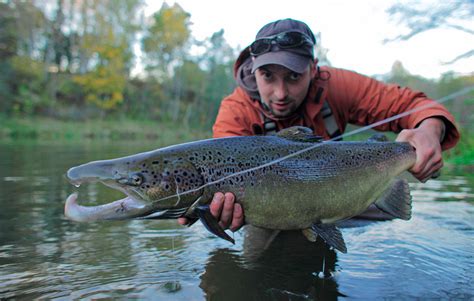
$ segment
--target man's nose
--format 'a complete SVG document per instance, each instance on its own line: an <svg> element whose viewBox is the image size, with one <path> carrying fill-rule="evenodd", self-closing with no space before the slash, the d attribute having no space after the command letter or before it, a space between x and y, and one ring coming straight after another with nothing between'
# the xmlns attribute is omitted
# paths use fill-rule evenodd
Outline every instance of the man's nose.
<svg viewBox="0 0 474 301"><path fill-rule="evenodd" d="M279 82L275 84L274 90L274 94L276 99L281 100L287 98L288 94L288 89L286 83L283 81L279 81Z"/></svg>

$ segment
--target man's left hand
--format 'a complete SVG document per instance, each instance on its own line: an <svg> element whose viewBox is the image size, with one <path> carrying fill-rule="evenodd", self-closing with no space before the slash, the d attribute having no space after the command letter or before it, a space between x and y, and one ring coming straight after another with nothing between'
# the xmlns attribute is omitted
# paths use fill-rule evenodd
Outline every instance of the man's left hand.
<svg viewBox="0 0 474 301"><path fill-rule="evenodd" d="M402 130L397 137L396 141L401 142L409 142L416 150L416 162L409 171L421 182L425 182L443 167L443 161L442 157L441 140L444 136L445 126L444 122L438 118L427 118L421 122L417 128Z"/></svg>

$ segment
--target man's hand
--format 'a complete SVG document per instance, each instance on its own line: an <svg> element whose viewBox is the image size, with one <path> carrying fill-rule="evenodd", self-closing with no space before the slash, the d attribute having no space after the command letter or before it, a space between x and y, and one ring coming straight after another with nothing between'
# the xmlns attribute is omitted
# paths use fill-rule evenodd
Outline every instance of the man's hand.
<svg viewBox="0 0 474 301"><path fill-rule="evenodd" d="M445 126L443 121L438 118L427 118L421 122L417 128L402 130L395 141L410 143L416 150L416 161L410 171L414 176L422 182L425 182L441 169L443 165L441 145L441 140L444 136Z"/></svg>
<svg viewBox="0 0 474 301"><path fill-rule="evenodd" d="M220 192L215 193L212 201L210 205L210 209L211 213L215 218L219 220L219 225L224 229L229 229L234 232L238 230L243 226L244 222L243 208L239 203L235 203L235 197L233 193L228 192L224 194ZM186 225L189 221L185 218L179 218L178 223L182 225Z"/></svg>

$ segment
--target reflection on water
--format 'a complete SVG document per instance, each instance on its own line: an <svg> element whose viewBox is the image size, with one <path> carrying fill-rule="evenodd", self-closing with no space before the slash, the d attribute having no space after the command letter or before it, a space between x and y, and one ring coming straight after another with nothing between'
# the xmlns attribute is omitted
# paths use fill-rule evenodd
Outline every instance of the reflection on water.
<svg viewBox="0 0 474 301"><path fill-rule="evenodd" d="M336 275L336 255L334 251L330 250L321 242L315 243L309 243L300 232L282 232L260 257L247 256L241 252L225 248L212 250L205 266L205 271L201 276L200 286L203 290L208 300L318 300L322 298L326 300L336 300L339 295L335 278L330 275ZM326 277L317 276L323 270L323 265Z"/></svg>
<svg viewBox="0 0 474 301"><path fill-rule="evenodd" d="M280 234L267 250L255 256L244 242L244 230L235 234L236 246L213 237L199 223L190 228L179 227L175 221L123 221L83 224L73 223L63 218L63 206L67 195L74 191L79 191L80 199L96 204L123 196L119 193L98 185L84 185L77 189L65 181L63 174L69 167L91 160L115 157L155 148L141 145L79 145L72 146L25 144L0 144L0 298L87 299L110 298L172 300L334 300L344 296L354 299L473 299L474 202L474 179L469 173L445 170L443 177L425 184L411 183L414 199L413 220L352 224L342 230L348 249L348 254L336 254L321 243L312 244L306 241L300 233L287 232ZM319 277L324 266L326 277Z"/></svg>

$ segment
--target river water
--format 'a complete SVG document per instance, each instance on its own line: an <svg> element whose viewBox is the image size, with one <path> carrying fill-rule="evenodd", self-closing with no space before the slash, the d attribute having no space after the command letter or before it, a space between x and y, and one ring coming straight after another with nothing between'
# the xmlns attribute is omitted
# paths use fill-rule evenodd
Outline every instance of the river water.
<svg viewBox="0 0 474 301"><path fill-rule="evenodd" d="M235 245L214 237L199 222L189 228L180 226L174 221L122 221L81 224L69 221L63 215L64 201L71 192L78 191L81 203L97 205L122 197L121 193L109 189L100 184L88 184L77 188L69 184L64 177L65 171L70 167L93 160L112 158L157 148L157 145L107 143L63 144L31 142L1 142L0 147L0 299L85 299L218 300L335 300L341 298L365 300L404 300L433 299L474 300L474 184L473 169L444 169L441 177L423 184L414 182L410 184L414 201L411 221L365 222L360 221L346 224L342 230L348 249L348 254L335 253L320 242L308 243L299 232L282 233L263 254L256 255L248 250L247 235L250 231L242 230L234 234Z"/></svg>

